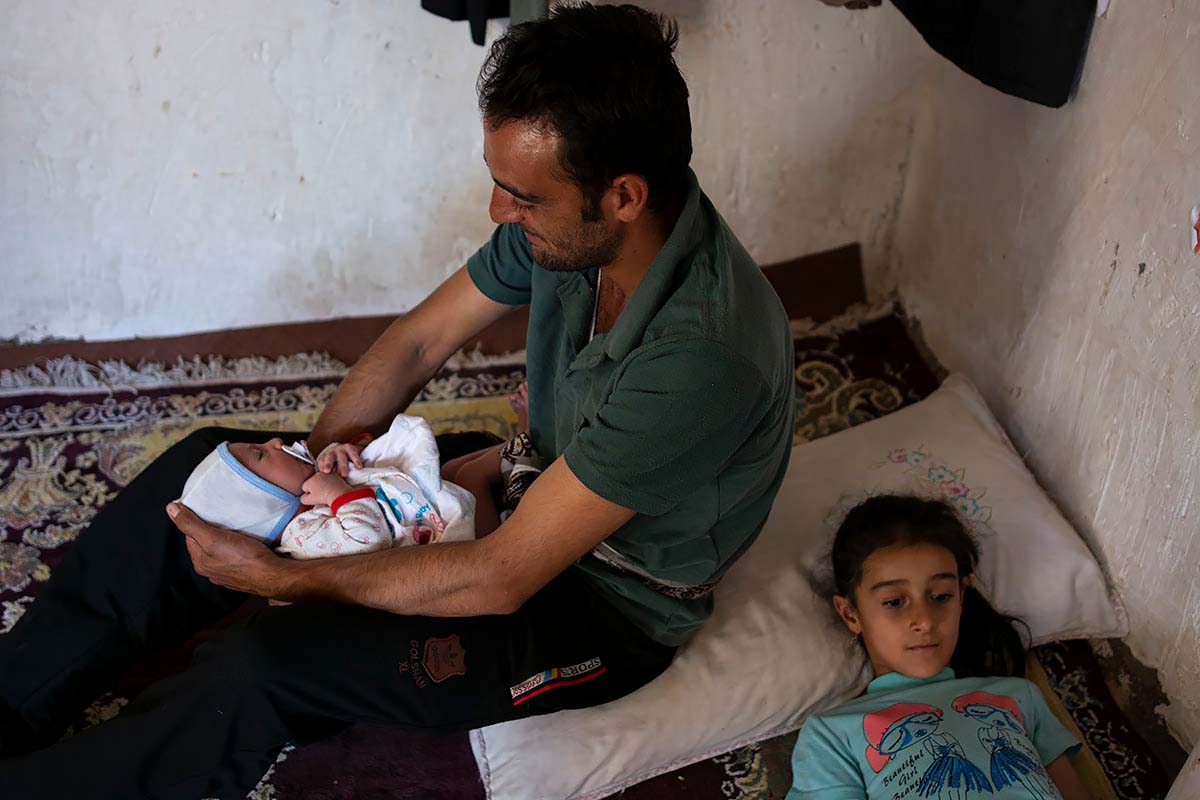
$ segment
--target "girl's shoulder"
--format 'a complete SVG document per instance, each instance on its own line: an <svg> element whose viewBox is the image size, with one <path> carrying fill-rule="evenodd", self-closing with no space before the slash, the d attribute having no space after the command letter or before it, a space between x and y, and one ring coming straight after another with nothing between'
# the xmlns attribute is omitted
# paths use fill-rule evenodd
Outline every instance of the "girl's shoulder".
<svg viewBox="0 0 1200 800"><path fill-rule="evenodd" d="M1023 677L1005 676L984 676L978 677L957 678L953 681L947 682L960 687L976 686L981 687L990 687L994 689L1004 689L1012 691L1019 690L1024 691L1030 689L1037 690L1035 684Z"/></svg>
<svg viewBox="0 0 1200 800"><path fill-rule="evenodd" d="M951 683L956 684L952 690L960 698L968 698L975 695L984 696L990 695L1008 697L1022 705L1041 698L1041 694L1036 684L1022 677L1002 676L991 676L957 679Z"/></svg>
<svg viewBox="0 0 1200 800"><path fill-rule="evenodd" d="M1041 696L1037 686L1024 678L1000 676L954 678L947 680L931 680L927 682L907 682L903 685L885 689L868 690L856 697L836 707L813 714L809 719L819 719L836 727L850 719L872 713L886 707L908 704L931 704L939 706L976 693L1008 696L1023 703L1029 699Z"/></svg>

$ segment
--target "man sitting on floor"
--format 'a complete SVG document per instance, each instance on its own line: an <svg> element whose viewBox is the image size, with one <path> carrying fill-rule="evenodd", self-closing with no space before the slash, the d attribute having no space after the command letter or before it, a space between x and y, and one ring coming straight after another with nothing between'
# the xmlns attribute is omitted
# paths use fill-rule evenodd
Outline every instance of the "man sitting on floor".
<svg viewBox="0 0 1200 800"><path fill-rule="evenodd" d="M792 351L788 320L769 284L697 185L692 171L687 87L673 60L676 26L636 7L564 7L547 20L514 27L492 47L478 83L486 163L495 182L489 212L498 227L488 243L420 305L394 323L348 374L308 438L313 451L364 432L380 433L451 355L514 305L531 305L527 346L531 439L549 464L509 519L488 538L309 561L281 558L255 539L206 525L174 500L193 467L228 434L218 428L199 431L163 454L100 513L15 629L0 639L0 760L0 785L10 797L182 798L245 796L287 743L324 737L356 721L396 723L428 730L463 730L523 716L608 702L651 681L712 613L712 588L760 531L787 466L793 423ZM67 721L151 646L181 641L237 608L249 594L289 601L239 621L197 649L189 668L150 687L111 721L52 744Z"/></svg>

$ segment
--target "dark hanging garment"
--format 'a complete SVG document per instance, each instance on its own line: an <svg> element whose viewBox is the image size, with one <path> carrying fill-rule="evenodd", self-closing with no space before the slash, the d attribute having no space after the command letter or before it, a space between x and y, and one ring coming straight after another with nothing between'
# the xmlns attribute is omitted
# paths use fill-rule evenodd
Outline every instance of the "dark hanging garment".
<svg viewBox="0 0 1200 800"><path fill-rule="evenodd" d="M1059 107L1066 103L1075 87L1082 69L1096 9L1096 0L892 0L895 4L934 49L969 74L1000 91L1051 107Z"/></svg>
<svg viewBox="0 0 1200 800"><path fill-rule="evenodd" d="M468 20L472 41L478 45L484 45L488 18L509 17L509 0L421 0L422 8L436 15L454 21Z"/></svg>
<svg viewBox="0 0 1200 800"><path fill-rule="evenodd" d="M472 42L482 46L485 42L487 20L492 18L511 17L511 24L515 25L547 16L548 10L548 0L489 0L422 0L421 4L422 8L438 16L455 21L469 20Z"/></svg>

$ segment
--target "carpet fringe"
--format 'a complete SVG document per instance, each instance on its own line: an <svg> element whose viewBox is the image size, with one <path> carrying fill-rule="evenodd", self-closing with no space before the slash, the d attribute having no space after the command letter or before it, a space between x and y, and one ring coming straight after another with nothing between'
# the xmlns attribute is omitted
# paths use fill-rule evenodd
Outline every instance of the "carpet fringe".
<svg viewBox="0 0 1200 800"><path fill-rule="evenodd" d="M449 358L443 367L444 370L460 370L466 368L477 368L495 366L520 366L525 364L527 351L523 350L496 355L483 354L480 350L466 351L460 350Z"/></svg>
<svg viewBox="0 0 1200 800"><path fill-rule="evenodd" d="M834 336L856 328L866 323L875 321L893 314L904 316L903 309L897 297L890 296L875 304L859 303L853 305L837 316L823 322L818 323L809 318L791 320L791 331L794 338L805 336Z"/></svg>
<svg viewBox="0 0 1200 800"><path fill-rule="evenodd" d="M326 354L313 352L271 358L254 356L229 358L220 355L180 357L173 363L139 362L135 367L122 360L103 360L93 364L70 356L48 360L40 364L21 368L0 370L0 395L26 393L33 389L44 389L58 392L133 391L179 385L202 385L232 380L317 379L327 377L339 377L345 374L348 366Z"/></svg>
<svg viewBox="0 0 1200 800"><path fill-rule="evenodd" d="M263 381L341 379L348 370L348 366L326 353L312 352L270 358L261 356L229 357L217 355L178 357L174 363L140 362L135 366L121 360L104 360L94 363L67 356L20 368L0 370L0 397L40 390L66 394L95 392L133 391L174 386L200 386L231 381ZM520 365L524 363L524 351L500 355L485 355L477 351L459 351L447 361L445 368L452 370L504 365Z"/></svg>

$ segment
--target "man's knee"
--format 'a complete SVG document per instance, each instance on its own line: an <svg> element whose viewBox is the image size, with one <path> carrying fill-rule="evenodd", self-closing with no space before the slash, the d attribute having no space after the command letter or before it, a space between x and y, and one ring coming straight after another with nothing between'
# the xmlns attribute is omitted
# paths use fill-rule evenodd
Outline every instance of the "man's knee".
<svg viewBox="0 0 1200 800"><path fill-rule="evenodd" d="M345 618L356 613L356 608L334 605L295 604L265 607L240 621L197 649L197 658L219 660L225 669L243 668L248 674L244 677L248 682L277 680L288 671L302 670L322 648L323 631L338 631L353 623Z"/></svg>
<svg viewBox="0 0 1200 800"><path fill-rule="evenodd" d="M260 692L270 687L286 669L286 653L254 626L240 625L218 635L197 647L193 657L192 666L208 673L210 677L222 683L239 689L239 695L245 691Z"/></svg>

